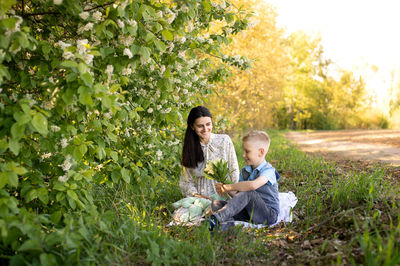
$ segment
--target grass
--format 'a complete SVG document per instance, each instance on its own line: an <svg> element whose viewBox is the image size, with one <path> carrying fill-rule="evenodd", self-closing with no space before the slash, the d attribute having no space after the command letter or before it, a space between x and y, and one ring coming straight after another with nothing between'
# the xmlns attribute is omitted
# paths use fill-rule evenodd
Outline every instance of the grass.
<svg viewBox="0 0 400 266"><path fill-rule="evenodd" d="M99 221L92 222L101 229L88 231L88 238L91 242L81 252L86 258L81 264L118 264L128 265L145 264L160 265L279 264L305 264L309 265L334 264L394 265L400 264L400 239L399 198L393 189L398 189L398 184L392 182L389 187L385 169L378 168L367 173L355 170L346 172L333 163L326 162L321 158L311 158L292 146L278 131L269 131L272 141L267 160L282 174L279 184L281 192L293 191L299 200L294 210L294 222L260 230L237 228L228 232L217 232L211 235L205 225L198 227L164 227L171 219L172 208L171 203L179 199L179 186L164 188L170 190L168 200L161 202L145 202L126 186L117 187L111 190L101 187L97 187L98 204L104 210ZM234 139L240 167L244 165L239 139Z"/></svg>

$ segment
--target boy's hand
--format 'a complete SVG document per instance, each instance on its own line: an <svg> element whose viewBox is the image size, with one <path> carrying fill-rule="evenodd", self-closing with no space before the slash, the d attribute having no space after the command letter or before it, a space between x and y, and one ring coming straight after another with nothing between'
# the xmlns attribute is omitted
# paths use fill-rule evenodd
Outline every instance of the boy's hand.
<svg viewBox="0 0 400 266"><path fill-rule="evenodd" d="M223 183L216 183L215 186L217 193L222 196L223 195L228 192L228 191Z"/></svg>

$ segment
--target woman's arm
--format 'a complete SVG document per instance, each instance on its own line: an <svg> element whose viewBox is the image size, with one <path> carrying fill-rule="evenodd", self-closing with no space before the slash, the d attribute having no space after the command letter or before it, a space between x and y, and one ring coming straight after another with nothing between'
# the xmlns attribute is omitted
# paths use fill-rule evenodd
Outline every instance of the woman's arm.
<svg viewBox="0 0 400 266"><path fill-rule="evenodd" d="M194 182L191 174L188 168L184 167L183 167L180 178L179 183L179 185L181 189L181 191L184 197L191 197L199 194L194 184Z"/></svg>

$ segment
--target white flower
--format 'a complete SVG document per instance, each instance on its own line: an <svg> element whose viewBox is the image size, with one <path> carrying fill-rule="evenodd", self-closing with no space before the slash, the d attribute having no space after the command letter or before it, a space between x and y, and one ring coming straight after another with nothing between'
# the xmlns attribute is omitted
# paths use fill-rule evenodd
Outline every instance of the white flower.
<svg viewBox="0 0 400 266"><path fill-rule="evenodd" d="M96 111L95 109L93 113L97 116L101 115L100 114L98 110L96 108Z"/></svg>
<svg viewBox="0 0 400 266"><path fill-rule="evenodd" d="M82 30L83 32L88 31L93 29L94 24L90 22L88 23L84 26Z"/></svg>
<svg viewBox="0 0 400 266"><path fill-rule="evenodd" d="M171 107L167 107L169 108L165 109L164 113L168 113L172 110Z"/></svg>
<svg viewBox="0 0 400 266"><path fill-rule="evenodd" d="M61 139L60 144L62 148L66 148L68 145L68 140L66 138L62 138L64 139Z"/></svg>
<svg viewBox="0 0 400 266"><path fill-rule="evenodd" d="M67 175L62 175L64 176L59 176L58 180L59 182L63 182L63 183L67 181L68 179Z"/></svg>
<svg viewBox="0 0 400 266"><path fill-rule="evenodd" d="M185 59L186 57L186 52L185 51L181 51L178 53L178 57L182 59Z"/></svg>
<svg viewBox="0 0 400 266"><path fill-rule="evenodd" d="M127 66L129 67L122 69L121 74L121 75L126 76L128 76L132 74L132 70L130 65Z"/></svg>
<svg viewBox="0 0 400 266"><path fill-rule="evenodd" d="M187 5L182 5L180 9L180 11L185 12L183 13L187 13L189 10L189 9Z"/></svg>
<svg viewBox="0 0 400 266"><path fill-rule="evenodd" d="M55 0L52 2L56 5L61 5L63 1L64 0Z"/></svg>
<svg viewBox="0 0 400 266"><path fill-rule="evenodd" d="M170 14L169 12L166 16L167 19L166 20L168 24L170 24L175 20L176 16L175 14L171 12Z"/></svg>
<svg viewBox="0 0 400 266"><path fill-rule="evenodd" d="M119 19L117 21L118 26L119 26L122 30L125 26L124 22Z"/></svg>
<svg viewBox="0 0 400 266"><path fill-rule="evenodd" d="M128 19L127 22L127 24L133 27L134 27L138 24L137 23L134 19Z"/></svg>
<svg viewBox="0 0 400 266"><path fill-rule="evenodd" d="M66 172L70 169L72 165L71 160L72 159L71 155L67 155L66 158L61 166L64 171Z"/></svg>
<svg viewBox="0 0 400 266"><path fill-rule="evenodd" d="M218 7L218 3L217 2L213 2L211 3L214 8Z"/></svg>
<svg viewBox="0 0 400 266"><path fill-rule="evenodd" d="M132 52L129 50L131 49L125 48L123 52L123 55L128 56L128 57L130 60L133 56Z"/></svg>
<svg viewBox="0 0 400 266"><path fill-rule="evenodd" d="M182 91L185 95L186 93L187 95L188 91L187 89L183 89Z"/></svg>
<svg viewBox="0 0 400 266"><path fill-rule="evenodd" d="M160 158L161 160L161 158L163 154L161 150L157 150L156 154L159 160Z"/></svg>
<svg viewBox="0 0 400 266"><path fill-rule="evenodd" d="M60 131L60 127L59 127L55 125L51 125L51 131L56 132Z"/></svg>
<svg viewBox="0 0 400 266"><path fill-rule="evenodd" d="M120 35L119 38L119 42L125 46L131 46L133 44L134 40L135 39L130 36L131 35L126 36Z"/></svg>
<svg viewBox="0 0 400 266"><path fill-rule="evenodd" d="M107 119L111 119L112 117L112 113L110 112L106 113L105 112L104 117Z"/></svg>
<svg viewBox="0 0 400 266"><path fill-rule="evenodd" d="M42 102L41 107L42 108L48 110L50 110L54 108L55 106L54 102L52 101L44 101L46 102Z"/></svg>
<svg viewBox="0 0 400 266"><path fill-rule="evenodd" d="M182 65L178 63L176 63L176 67L175 65L177 71L180 72L182 69Z"/></svg>
<svg viewBox="0 0 400 266"><path fill-rule="evenodd" d="M41 159L43 159L50 158L52 155L52 153L46 153L42 155L41 154Z"/></svg>
<svg viewBox="0 0 400 266"><path fill-rule="evenodd" d="M193 80L193 82L195 82L199 79L197 75L194 75Z"/></svg>
<svg viewBox="0 0 400 266"><path fill-rule="evenodd" d="M160 73L163 74L164 73L166 69L165 65L162 65L160 68Z"/></svg>
<svg viewBox="0 0 400 266"><path fill-rule="evenodd" d="M63 50L64 50L68 47L72 45L67 43L66 43L60 40L60 41L57 42L57 45Z"/></svg>
<svg viewBox="0 0 400 266"><path fill-rule="evenodd" d="M87 11L83 12L79 14L80 18L84 19L82 20L87 20L90 14L88 13L90 12L85 12Z"/></svg>
<svg viewBox="0 0 400 266"><path fill-rule="evenodd" d="M87 65L88 63L88 65L92 63L94 57L95 56L91 54L87 54L84 56L84 60Z"/></svg>
<svg viewBox="0 0 400 266"><path fill-rule="evenodd" d="M157 110L160 110L162 107L162 105L157 105Z"/></svg>
<svg viewBox="0 0 400 266"><path fill-rule="evenodd" d="M68 51L66 52L64 52L63 55L64 59L69 60L74 59L75 57L75 56L72 52Z"/></svg>
<svg viewBox="0 0 400 266"><path fill-rule="evenodd" d="M105 72L108 76L112 75L114 68L112 65L107 65Z"/></svg>
<svg viewBox="0 0 400 266"><path fill-rule="evenodd" d="M92 16L94 20L99 21L100 21L102 17L102 13L99 11L95 11L97 12L94 12Z"/></svg>
<svg viewBox="0 0 400 266"><path fill-rule="evenodd" d="M148 108L147 112L150 113L154 112L152 111L154 110L150 107L151 108Z"/></svg>
<svg viewBox="0 0 400 266"><path fill-rule="evenodd" d="M156 13L157 16L161 18L163 17L163 13L164 12L160 11Z"/></svg>
<svg viewBox="0 0 400 266"><path fill-rule="evenodd" d="M85 54L88 47L88 40L86 39L82 39L84 40L78 40L77 43L78 53L82 55L84 55Z"/></svg>

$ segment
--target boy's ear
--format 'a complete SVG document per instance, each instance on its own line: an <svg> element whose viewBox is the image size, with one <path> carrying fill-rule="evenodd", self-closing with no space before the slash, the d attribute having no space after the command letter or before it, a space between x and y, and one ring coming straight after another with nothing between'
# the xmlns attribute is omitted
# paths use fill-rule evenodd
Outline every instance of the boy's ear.
<svg viewBox="0 0 400 266"><path fill-rule="evenodd" d="M260 156L260 157L264 156L265 152L265 148L259 148Z"/></svg>

